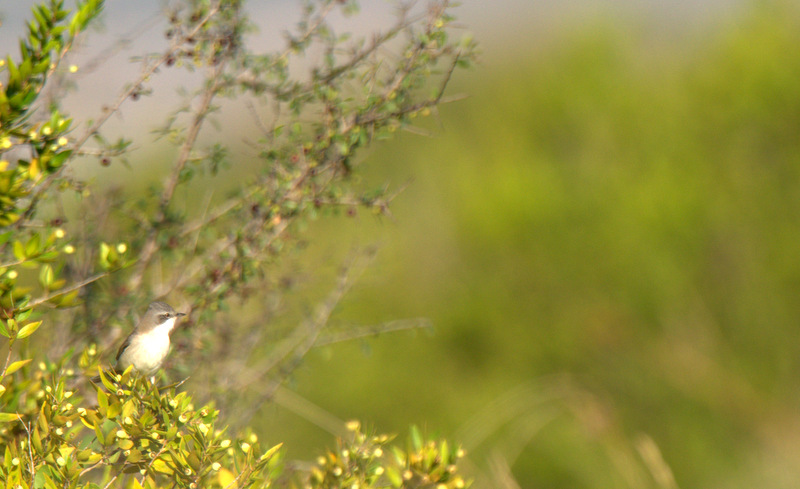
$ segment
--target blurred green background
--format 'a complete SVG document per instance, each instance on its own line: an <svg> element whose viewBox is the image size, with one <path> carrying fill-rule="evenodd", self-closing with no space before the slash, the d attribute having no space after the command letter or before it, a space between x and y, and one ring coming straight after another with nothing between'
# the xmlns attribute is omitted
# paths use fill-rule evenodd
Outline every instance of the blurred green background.
<svg viewBox="0 0 800 489"><path fill-rule="evenodd" d="M378 256L334 314L333 325L374 324L405 318L428 317L432 331L400 332L314 349L290 380L289 389L340 419L359 419L376 430L403 433L414 423L465 444L477 487L522 488L800 488L800 8L794 1L700 2L717 8L659 4L642 14L644 1L591 2L572 12L580 2L544 2L547 15L533 17L535 1L506 2L504 12L481 0L466 0L463 20L485 47L482 66L455 75L449 94L469 94L419 122L432 137L405 132L368 150L356 177L363 189L408 186L393 203L391 220L362 213L310 222L302 236L307 246L286 256L286 267L304 276L284 314L266 328L289 329L333 287L333 274L354 248L378 244ZM264 407L254 421L265 443L285 442L290 458L311 458L333 439L312 423L303 402L287 398ZM77 116L106 102L96 87L115 92L139 67L131 64L121 81L77 82L86 91L68 108ZM144 135L143 150L131 157L132 169L99 179L131 181L141 160L159 161ZM157 117L134 107L118 124L125 132L139 125L145 132ZM223 130L238 144L245 121L222 121ZM126 18L108 13L107 24L111 33ZM234 153L235 158L251 157L247 145ZM109 3L109 8L131 8L135 3ZM282 2L253 2L262 8Z"/></svg>
<svg viewBox="0 0 800 489"><path fill-rule="evenodd" d="M341 418L360 418L380 429L403 433L411 422L465 442L483 487L501 487L505 462L521 487L576 488L639 487L800 488L800 249L800 9L788 3L755 2L701 28L656 33L647 24L602 14L552 29L532 41L485 52L483 67L457 77L451 93L468 93L469 99L444 106L433 122L423 124L435 137L401 134L395 141L378 145L365 160L365 185L412 182L393 204L393 221L367 215L313 223L305 263L334 263L355 243L379 243L379 257L338 310L335 321L367 324L419 315L432 319L434 335L397 333L314 351L293 380L292 389ZM275 406L263 411L264 432L300 456L329 437L299 417ZM659 461L661 457L674 473L676 487Z"/></svg>

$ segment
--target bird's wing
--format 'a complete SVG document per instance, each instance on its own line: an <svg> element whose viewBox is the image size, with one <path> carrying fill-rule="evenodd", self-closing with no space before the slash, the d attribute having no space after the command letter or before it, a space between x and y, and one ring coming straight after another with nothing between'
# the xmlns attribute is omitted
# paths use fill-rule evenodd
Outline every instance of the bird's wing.
<svg viewBox="0 0 800 489"><path fill-rule="evenodd" d="M130 334L125 340L118 350L116 357L116 361L118 364L120 357L124 351L130 344L131 338L134 334Z"/></svg>

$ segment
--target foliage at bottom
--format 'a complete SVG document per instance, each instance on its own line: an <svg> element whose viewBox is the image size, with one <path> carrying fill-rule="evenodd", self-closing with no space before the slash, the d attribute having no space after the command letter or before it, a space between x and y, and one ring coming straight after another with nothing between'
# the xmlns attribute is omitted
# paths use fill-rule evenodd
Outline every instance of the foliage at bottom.
<svg viewBox="0 0 800 489"><path fill-rule="evenodd" d="M160 387L129 369L122 373L98 370L99 376L88 383L89 367L78 373L59 364L22 365L2 395L5 402L0 418L0 445L3 451L0 480L7 488L106 488L110 487L159 488L245 488L268 487L303 488L413 488L460 489L468 485L456 466L464 451L441 440L425 439L415 427L404 445L393 444L394 436L364 433L359 422L349 422L334 448L319 456L315 463L285 462L281 444L262 448L256 435L248 431L233 437L217 425L220 412L211 405L197 407L188 393L179 391L180 383ZM92 364L90 347L82 355L80 365ZM89 394L82 395L77 387L83 387Z"/></svg>

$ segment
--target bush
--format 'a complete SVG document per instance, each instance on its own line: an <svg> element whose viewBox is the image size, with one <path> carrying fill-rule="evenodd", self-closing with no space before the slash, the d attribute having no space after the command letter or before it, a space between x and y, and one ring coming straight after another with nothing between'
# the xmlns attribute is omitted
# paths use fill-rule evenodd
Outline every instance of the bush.
<svg viewBox="0 0 800 489"><path fill-rule="evenodd" d="M302 18L278 52L254 53L247 48L246 33L253 29L239 0L185 1L170 7L165 52L142 57L142 71L96 119L78 124L58 107L59 96L42 97L47 86L56 92L77 66L62 67L78 38L103 10L103 0L83 0L70 11L58 0L36 4L18 58L7 57L1 66L7 77L0 89L0 332L7 340L7 352L0 375L0 443L5 449L0 473L7 487L421 487L465 487L454 465L461 452L444 441L427 441L414 429L406 448L390 445L390 436L365 434L358 423L349 423L335 448L313 464L284 464L279 445L263 450L250 430L236 438L217 426L218 410L213 402L198 409L180 383L159 387L131 372L103 371L108 349L145 303L168 296L179 299L191 325L202 320L204 328L190 328L188 343L198 346L194 361L214 366L206 371L209 399L228 371L243 372L236 381L217 390L232 398L256 385L259 403L265 402L319 339L329 316L363 261L346 266L334 290L308 321L286 335L264 360L243 370L241 362L263 347L263 321L250 325L224 320L230 301L260 291L281 294L281 281L271 274L283 254L297 245L297 225L321 215L360 207L387 214L392 195L388 190L360 190L351 176L357 171L359 151L438 106L454 68L472 63L475 49L469 37L452 43L448 29L452 21L447 1L434 2L424 12L405 5L390 29L361 40L335 34L329 19L335 10L349 16L357 11L356 3L327 0L304 2ZM97 159L103 167L125 160L133 141L123 138L111 143L102 133L111 116L153 92L154 79L182 68L202 74L202 81L157 132L177 148L164 182L144 193L122 188L104 194L69 170L75 159ZM204 130L214 113L227 107L225 100L246 100L263 135L256 144L257 167L231 195L202 210L191 202L182 206L175 192L202 178L214 180L236 166L223 142L209 141ZM293 73L316 52L323 53L304 78ZM99 371L100 382L88 382Z"/></svg>

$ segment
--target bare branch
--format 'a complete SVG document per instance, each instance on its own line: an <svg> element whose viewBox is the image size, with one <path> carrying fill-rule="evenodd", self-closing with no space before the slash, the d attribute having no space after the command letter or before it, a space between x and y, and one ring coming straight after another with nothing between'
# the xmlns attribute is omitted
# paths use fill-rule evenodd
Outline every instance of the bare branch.
<svg viewBox="0 0 800 489"><path fill-rule="evenodd" d="M196 111L169 178L162 192L158 210L143 246L133 273L129 281L130 290L136 290L140 285L146 270L154 254L157 250L157 239L160 225L164 222L167 209L179 181L180 175L188 160L194 147L204 121L211 107L212 102L220 87L218 82L223 72L224 63L213 68L208 85L204 91L199 106Z"/></svg>
<svg viewBox="0 0 800 489"><path fill-rule="evenodd" d="M239 418L246 423L264 403L271 399L281 383L301 362L307 353L317 342L320 333L328 324L331 315L343 297L351 288L355 280L363 271L374 256L374 249L365 256L351 258L350 262L344 266L335 286L323 303L319 305L311 322L297 329L295 335L289 339L269 356L254 366L242 369L239 373L234 386L234 390L242 390L249 385L255 382L263 382L263 377L276 369L278 365L284 364L276 378L271 379L269 384L261 389L258 397Z"/></svg>
<svg viewBox="0 0 800 489"><path fill-rule="evenodd" d="M426 318L415 318L411 319L404 319L391 321L375 325L361 327L338 333L332 333L325 335L319 337L313 347L319 347L349 341L360 338L370 337L398 331L418 329L428 329L432 328L432 324L430 320Z"/></svg>
<svg viewBox="0 0 800 489"><path fill-rule="evenodd" d="M89 284L101 279L109 275L109 272L102 272L94 275L86 279L80 281L70 286L48 294L42 297L33 300L27 305L32 308L44 303L55 298L69 293L82 288Z"/></svg>

